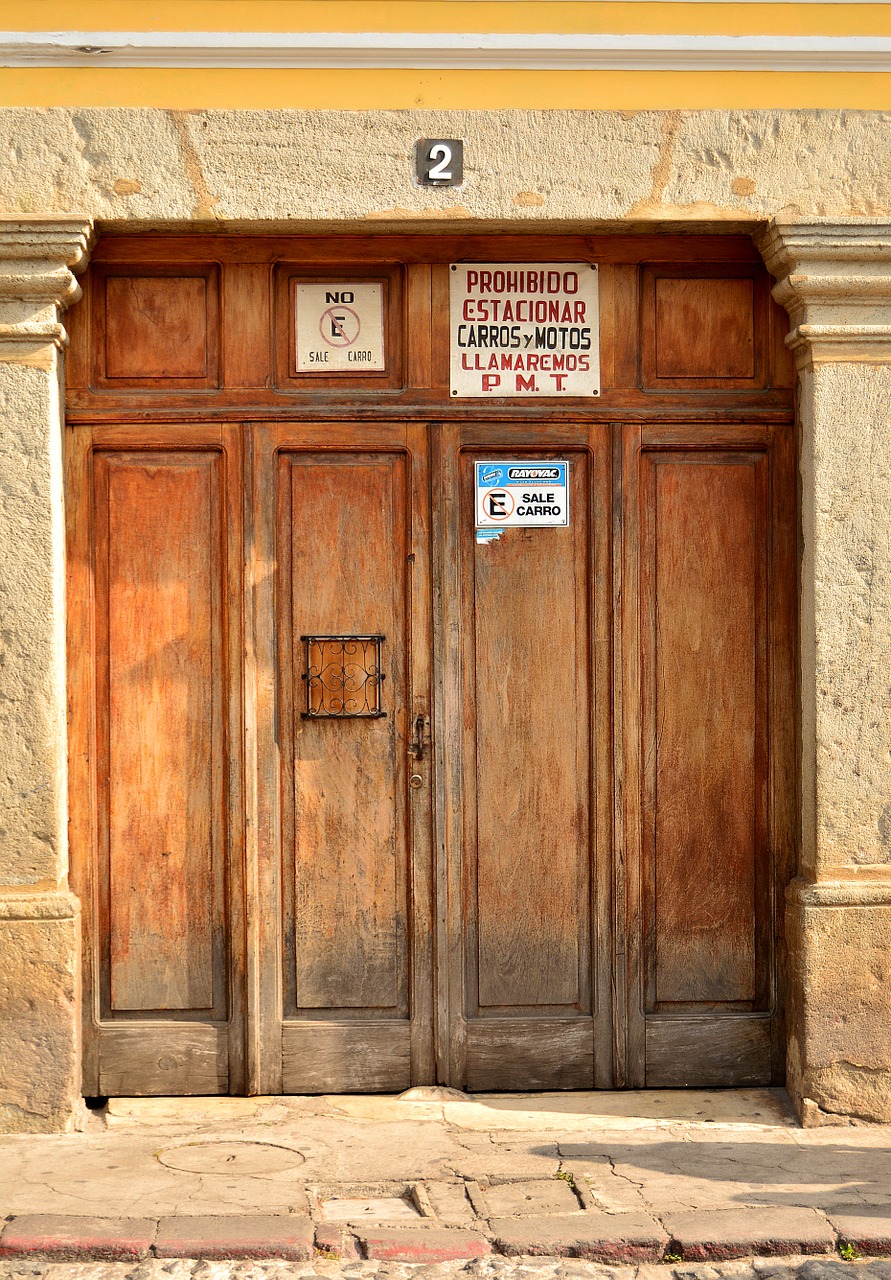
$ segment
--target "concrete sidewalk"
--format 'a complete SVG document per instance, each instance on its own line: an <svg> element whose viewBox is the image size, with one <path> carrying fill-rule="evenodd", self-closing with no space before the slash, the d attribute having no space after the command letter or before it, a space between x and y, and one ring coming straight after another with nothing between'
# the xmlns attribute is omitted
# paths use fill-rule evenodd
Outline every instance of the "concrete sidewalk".
<svg viewBox="0 0 891 1280"><path fill-rule="evenodd" d="M508 1258L577 1258L616 1266L691 1263L723 1264L736 1257L821 1255L843 1268L837 1254L891 1255L891 1127L860 1125L802 1130L780 1090L554 1094L430 1098L421 1090L404 1097L113 1100L75 1135L0 1137L0 1249L6 1274L20 1274L22 1260L278 1259L303 1264L300 1274L398 1264L506 1265Z"/></svg>

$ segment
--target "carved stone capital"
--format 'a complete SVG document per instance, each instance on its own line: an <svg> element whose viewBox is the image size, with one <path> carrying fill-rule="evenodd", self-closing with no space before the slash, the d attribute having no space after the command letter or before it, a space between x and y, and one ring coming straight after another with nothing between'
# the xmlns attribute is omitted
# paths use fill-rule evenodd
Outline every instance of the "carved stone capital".
<svg viewBox="0 0 891 1280"><path fill-rule="evenodd" d="M76 301L82 293L75 277L87 265L93 230L91 221L77 214L46 217L0 219L0 359L7 361L26 360L43 347L61 348L68 339L60 319L62 310Z"/></svg>
<svg viewBox="0 0 891 1280"><path fill-rule="evenodd" d="M800 363L829 361L891 363L891 223L856 221L841 223L786 222L778 219L760 236L759 247L769 271L778 279L772 296L789 311L793 328L786 341Z"/></svg>

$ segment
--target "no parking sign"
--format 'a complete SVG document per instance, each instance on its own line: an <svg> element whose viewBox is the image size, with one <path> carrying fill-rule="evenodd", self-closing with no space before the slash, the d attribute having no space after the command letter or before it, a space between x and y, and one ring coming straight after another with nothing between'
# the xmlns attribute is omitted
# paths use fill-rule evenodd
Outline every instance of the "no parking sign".
<svg viewBox="0 0 891 1280"><path fill-rule="evenodd" d="M476 462L476 528L518 527L566 527L569 523L568 461L519 460Z"/></svg>

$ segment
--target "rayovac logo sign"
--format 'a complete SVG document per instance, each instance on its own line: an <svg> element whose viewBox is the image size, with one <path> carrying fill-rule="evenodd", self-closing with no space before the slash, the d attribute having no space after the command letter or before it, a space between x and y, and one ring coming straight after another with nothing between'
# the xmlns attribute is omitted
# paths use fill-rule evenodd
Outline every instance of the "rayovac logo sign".
<svg viewBox="0 0 891 1280"><path fill-rule="evenodd" d="M511 467L508 471L508 480L525 482L532 481L559 481L564 484L562 469L559 465L551 467Z"/></svg>

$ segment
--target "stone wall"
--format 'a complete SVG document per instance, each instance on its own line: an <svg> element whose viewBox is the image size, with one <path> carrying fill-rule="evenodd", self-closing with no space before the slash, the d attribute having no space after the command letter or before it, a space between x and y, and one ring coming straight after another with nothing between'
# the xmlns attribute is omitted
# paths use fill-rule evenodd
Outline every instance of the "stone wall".
<svg viewBox="0 0 891 1280"><path fill-rule="evenodd" d="M676 221L705 224L754 223L779 214L822 218L891 216L891 113L826 111L579 112L569 111L170 111L155 109L6 109L0 110L0 214L79 212L104 221L167 226L184 222L280 225L299 219L330 227L349 222L402 228L418 220L588 226L591 222ZM423 135L465 139L465 184L455 189L421 189L412 182L412 147Z"/></svg>

